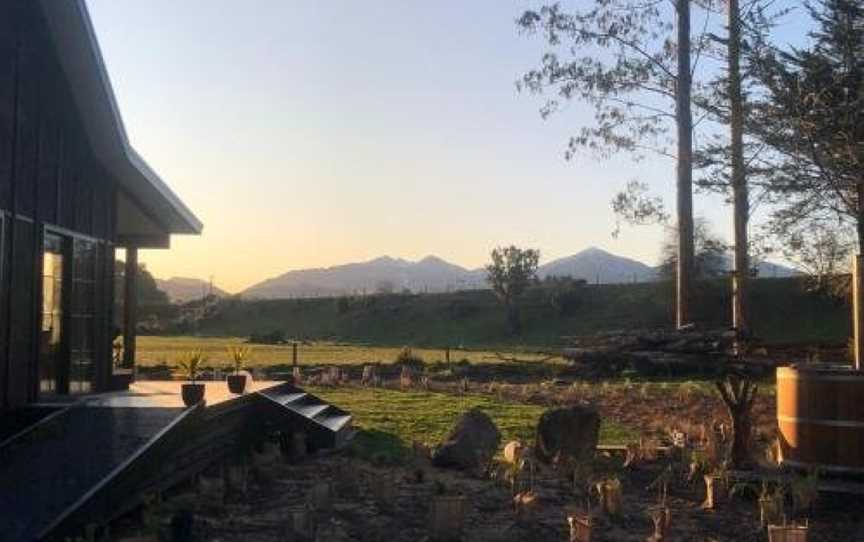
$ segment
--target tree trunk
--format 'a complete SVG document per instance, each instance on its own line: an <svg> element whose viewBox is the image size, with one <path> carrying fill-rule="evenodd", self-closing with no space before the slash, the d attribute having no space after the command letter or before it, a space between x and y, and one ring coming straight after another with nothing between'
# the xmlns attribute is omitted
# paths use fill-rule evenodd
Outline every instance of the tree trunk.
<svg viewBox="0 0 864 542"><path fill-rule="evenodd" d="M521 331L521 320L518 305L513 301L511 301L506 305L507 319L511 334L515 335L519 335Z"/></svg>
<svg viewBox="0 0 864 542"><path fill-rule="evenodd" d="M864 179L861 182L857 184L857 217L857 231L858 251L859 255L864 255Z"/></svg>
<svg viewBox="0 0 864 542"><path fill-rule="evenodd" d="M676 280L676 325L680 327L689 323L691 319L690 308L694 254L692 195L692 150L691 71L690 22L690 0L676 0L678 35L678 68L676 92L677 150L677 199L678 251Z"/></svg>
<svg viewBox="0 0 864 542"><path fill-rule="evenodd" d="M853 339L854 343L853 364L856 370L864 369L864 284L862 284L864 269L862 269L862 257L864 257L864 182L857 184L857 206L858 214L857 221L858 253L854 259L853 266L853 289Z"/></svg>
<svg viewBox="0 0 864 542"><path fill-rule="evenodd" d="M745 376L730 375L723 380L717 382L716 386L726 407L732 423L732 434L733 438L730 457L732 465L737 468L746 468L752 464L750 453L752 430L752 421L751 417L753 404L758 391L758 386L754 384Z"/></svg>
<svg viewBox="0 0 864 542"><path fill-rule="evenodd" d="M728 0L728 26L729 30L728 53L728 89L730 105L731 155L731 178L733 191L734 221L734 266L732 299L733 297L733 325L738 339L745 338L749 335L749 322L747 316L747 290L749 274L748 233L749 209L749 200L743 153L744 100L741 88L740 56L741 34L739 0ZM740 351L740 346L736 339L736 351Z"/></svg>

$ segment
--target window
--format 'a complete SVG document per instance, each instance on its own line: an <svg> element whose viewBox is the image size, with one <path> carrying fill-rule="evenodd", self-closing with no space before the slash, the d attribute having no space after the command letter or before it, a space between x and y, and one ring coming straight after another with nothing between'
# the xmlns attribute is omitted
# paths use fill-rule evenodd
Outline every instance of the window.
<svg viewBox="0 0 864 542"><path fill-rule="evenodd" d="M39 353L40 393L53 393L62 391L65 374L63 360L64 288L65 248L66 240L58 235L46 233L43 242L42 279L42 302Z"/></svg>
<svg viewBox="0 0 864 542"><path fill-rule="evenodd" d="M97 306L96 299L98 244L91 240L76 238L73 243L72 295L70 310L70 389L70 393L88 393L91 389L95 374Z"/></svg>

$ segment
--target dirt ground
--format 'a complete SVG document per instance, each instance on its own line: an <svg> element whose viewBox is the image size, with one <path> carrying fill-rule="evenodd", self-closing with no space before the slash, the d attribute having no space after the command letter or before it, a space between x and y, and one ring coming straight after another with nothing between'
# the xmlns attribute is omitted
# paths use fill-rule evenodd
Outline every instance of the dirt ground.
<svg viewBox="0 0 864 542"><path fill-rule="evenodd" d="M196 494L195 533L198 540L225 541L278 541L315 539L294 535L291 526L291 512L309 504L313 487L328 483L332 490L331 511L314 513L318 541L333 541L408 542L430 540L429 504L438 493L464 496L467 508L460 539L468 541L568 541L567 511L579 507L584 500L576 494L568 481L552 472L539 473L533 483L540 502L531 516L518 518L512 509L510 488L494 481L453 471L427 470L422 481L418 481L414 469L401 467L376 467L347 457L313 458L295 466L283 463L252 469L252 479L245 494L233 494L224 499ZM670 484L667 504L671 512L671 526L667 540L696 541L759 541L768 539L760 528L757 506L752 500L737 499L721 504L717 510L703 510L704 487L675 480ZM615 519L603 516L595 507L593 541L643 541L654 531L648 512L656 503L657 493L648 487L664 467L661 461L642 465L622 471L623 497L622 513ZM861 502L827 497L818 503L810 519L811 541L864 541L864 524L861 520ZM388 476L393 476L395 490L392 501L376 499L375 485Z"/></svg>
<svg viewBox="0 0 864 542"><path fill-rule="evenodd" d="M511 487L498 476L434 468L421 458L398 465L376 465L353 456L349 451L292 462L281 456L250 468L245 491L209 492L198 486L186 488L184 494L166 500L156 512L164 526L178 509L194 510L195 540L232 541L344 540L401 542L430 540L430 505L438 495L464 495L465 512L460 539L467 541L569 541L567 511L586 509L586 489L552 467L539 468L533 476L521 475L522 488L531 485L539 500L531 513L518 517L513 508ZM686 482L684 463L662 456L623 467L623 455L604 453L600 459L622 483L622 512L615 518L602 515L592 490L593 541L644 541L654 532L649 512L659 502L654 480L669 471L667 504L672 518L667 541L763 541L768 537L760 526L758 506L753 498L740 495L721 503L715 510L703 510L704 482ZM549 383L533 386L493 386L477 384L473 392L495 394L508 399L547 405L589 401L606 417L638 429L645 437L662 445L672 428L694 434L702 424L728 423L722 404L707 386L575 385L571 383ZM864 541L864 497L822 495L806 515L810 526L810 541ZM753 408L758 441L767 445L775 433L775 407L772 393L762 393ZM315 494L330 494L328 511L307 512ZM295 513L314 524L303 537L292 529ZM439 383L435 385L440 392L458 384Z"/></svg>

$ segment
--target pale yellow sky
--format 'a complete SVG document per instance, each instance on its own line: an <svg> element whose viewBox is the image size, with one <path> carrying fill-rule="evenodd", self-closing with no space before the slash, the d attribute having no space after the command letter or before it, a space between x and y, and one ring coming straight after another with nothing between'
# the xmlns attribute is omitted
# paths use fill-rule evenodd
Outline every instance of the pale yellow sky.
<svg viewBox="0 0 864 542"><path fill-rule="evenodd" d="M572 103L565 112L543 122L538 113L539 99L517 94L513 84L520 73L536 64L544 48L517 33L513 20L532 0L423 3L419 2L290 2L258 0L255 9L240 10L229 0L150 1L87 0L131 142L205 224L199 238L174 237L171 251L143 251L142 259L156 276L214 277L216 284L232 293L289 270L366 260L383 255L415 259L431 254L470 268L483 265L491 248L509 243L540 249L545 262L593 246L650 263L656 261L662 234L660 228L628 229L618 241L611 238L614 223L609 204L614 193L633 178L643 179L671 202L675 163L661 157L635 164L624 156L601 162L586 156L569 163L562 158L569 136L592 118L582 105ZM697 214L707 215L721 234L728 230L728 211L719 201L697 199Z"/></svg>

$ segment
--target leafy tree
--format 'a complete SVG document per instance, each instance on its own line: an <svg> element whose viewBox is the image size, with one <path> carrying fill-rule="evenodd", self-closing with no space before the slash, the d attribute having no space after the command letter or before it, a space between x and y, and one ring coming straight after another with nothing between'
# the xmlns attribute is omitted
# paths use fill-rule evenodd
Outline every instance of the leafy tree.
<svg viewBox="0 0 864 542"><path fill-rule="evenodd" d="M849 262L856 246L854 230L834 224L823 224L807 221L797 228L783 233L785 242L783 253L784 257L793 263L807 275L806 285L809 291L837 299L847 299L851 289Z"/></svg>
<svg viewBox="0 0 864 542"><path fill-rule="evenodd" d="M587 281L581 278L548 276L541 282L541 287L549 304L559 316L569 316L575 314L581 307L584 302Z"/></svg>
<svg viewBox="0 0 864 542"><path fill-rule="evenodd" d="M396 286L393 281L384 279L386 280L380 280L376 282L375 289L375 294L386 295L392 294L396 290Z"/></svg>
<svg viewBox="0 0 864 542"><path fill-rule="evenodd" d="M723 275L726 271L728 245L711 231L709 223L702 217L695 219L694 233L696 252L694 264L694 277L698 279L715 278ZM661 249L661 262L658 268L658 275L662 278L669 280L673 279L677 270L676 262L677 256L677 229L669 228L667 237Z"/></svg>
<svg viewBox="0 0 864 542"><path fill-rule="evenodd" d="M815 30L810 33L811 43L807 48L784 50L768 49L759 56L755 72L765 91L754 108L753 129L766 147L770 149L771 167L766 173L767 184L777 208L772 217L772 224L776 232L794 230L807 223L818 225L836 223L854 228L857 235L858 254L864 254L864 110L864 7L859 0L821 0L804 4L816 24ZM864 366L864 338L856 332L855 366ZM861 312L864 299L857 299L856 310ZM856 321L864 317L859 312Z"/></svg>
<svg viewBox="0 0 864 542"><path fill-rule="evenodd" d="M159 289L155 279L147 269L145 265L139 263L136 283L137 289L137 296L139 305L166 305L170 303L168 295L163 291ZM124 295L124 290L125 264L121 261L115 261L115 302L120 306L122 306Z"/></svg>
<svg viewBox="0 0 864 542"><path fill-rule="evenodd" d="M536 277L540 254L538 250L532 249L522 249L512 246L495 248L491 253L491 263L486 266L487 280L499 300L505 308L509 327L512 333L517 334L521 331L521 322L518 303L520 297Z"/></svg>
<svg viewBox="0 0 864 542"><path fill-rule="evenodd" d="M583 148L605 157L623 151L640 158L648 151L674 158L677 164L677 189L678 257L676 322L679 326L689 322L689 294L694 255L692 196L693 121L691 107L694 69L705 46L705 40L698 39L691 45L691 0L671 0L671 13L665 2L633 0L595 0L580 3L585 7L568 12L557 3L524 12L517 22L520 28L530 33L542 32L549 49L543 56L539 67L527 72L518 83L518 87L537 94L552 89L556 96L548 100L540 112L545 117L558 110L561 102L575 99L594 107L594 124L583 127L571 138L566 156L570 159Z"/></svg>
<svg viewBox="0 0 864 542"><path fill-rule="evenodd" d="M803 222L848 224L856 228L859 253L864 253L864 138L864 5L855 0L824 0L806 5L818 28L809 35L814 42L809 48L784 51L766 50L759 59L757 75L765 90L763 99L755 104L752 129L770 150L771 169L765 175L777 209L772 216L773 228L778 231L793 229Z"/></svg>

